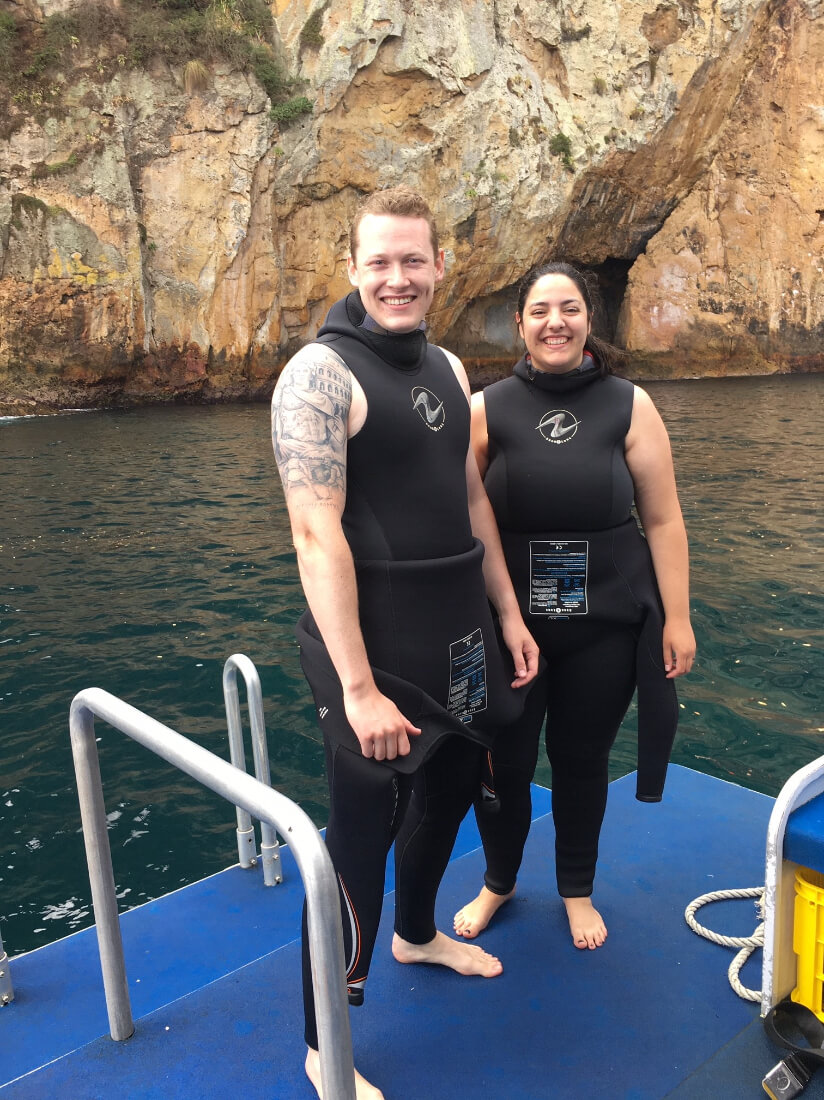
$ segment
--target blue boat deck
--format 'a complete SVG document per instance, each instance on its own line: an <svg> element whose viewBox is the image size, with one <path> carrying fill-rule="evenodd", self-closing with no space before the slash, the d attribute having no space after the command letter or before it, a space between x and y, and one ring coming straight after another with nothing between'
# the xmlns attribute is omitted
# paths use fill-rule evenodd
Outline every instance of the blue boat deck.
<svg viewBox="0 0 824 1100"><path fill-rule="evenodd" d="M634 774L612 783L599 863L597 901L610 929L606 947L593 952L574 950L554 886L553 835L549 791L534 788L534 820L517 894L478 941L502 958L505 973L497 979L463 978L435 967L400 966L391 959L392 896L389 892L364 1007L351 1011L356 1065L392 1099L452 1100L466 1094L520 1100L572 1098L726 1100L763 1096L760 1080L781 1055L764 1036L756 1004L742 1000L729 988L726 971L733 953L696 936L685 924L682 911L695 896L714 890L763 884L764 842L773 799L673 765L662 804L635 802ZM11 961L16 1000L0 1012L1 1100L49 1097L84 1100L243 1096L244 1100L310 1100L315 1095L303 1074L299 925L303 891L289 854L285 853L285 883L265 889L260 872L234 868L131 911L121 919L136 1034L124 1043L110 1041L93 928ZM484 866L473 821L464 824L439 897L439 926L448 931L453 911L477 892ZM701 911L701 922L729 935L751 935L757 920L752 902L719 902ZM759 951L741 973L745 985L761 988ZM824 1096L824 1072L805 1091L809 1098Z"/></svg>

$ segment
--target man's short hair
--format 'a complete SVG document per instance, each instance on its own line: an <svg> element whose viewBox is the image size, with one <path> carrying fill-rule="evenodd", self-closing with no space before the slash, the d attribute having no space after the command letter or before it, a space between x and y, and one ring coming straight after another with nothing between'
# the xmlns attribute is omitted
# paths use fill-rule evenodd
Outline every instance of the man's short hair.
<svg viewBox="0 0 824 1100"><path fill-rule="evenodd" d="M366 215L384 215L424 219L428 223L434 256L437 257L439 249L438 234L433 213L425 199L419 194L407 186L402 185L375 192L363 199L357 208L350 227L349 244L351 258L355 259L358 241L357 236L360 223Z"/></svg>

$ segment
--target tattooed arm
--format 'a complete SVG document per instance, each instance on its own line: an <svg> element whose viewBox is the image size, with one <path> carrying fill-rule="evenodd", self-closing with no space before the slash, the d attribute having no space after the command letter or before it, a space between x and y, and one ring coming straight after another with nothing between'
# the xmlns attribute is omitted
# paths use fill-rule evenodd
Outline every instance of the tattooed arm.
<svg viewBox="0 0 824 1100"><path fill-rule="evenodd" d="M275 456L283 485L305 596L342 684L347 717L359 740L364 756L381 760L409 754L409 736L420 732L398 711L393 702L378 691L371 672L359 624L354 561L341 524L346 495L346 451L348 434L364 423L366 408L365 396L353 380L349 370L333 351L314 343L301 350L283 369L272 399L272 433Z"/></svg>

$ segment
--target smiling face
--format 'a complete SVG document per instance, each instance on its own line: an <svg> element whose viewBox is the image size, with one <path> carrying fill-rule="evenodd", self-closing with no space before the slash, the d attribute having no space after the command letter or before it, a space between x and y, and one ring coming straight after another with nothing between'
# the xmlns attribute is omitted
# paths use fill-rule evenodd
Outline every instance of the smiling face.
<svg viewBox="0 0 824 1100"><path fill-rule="evenodd" d="M553 373L564 373L581 366L585 343L591 327L591 322L584 299L575 284L568 276L560 274L547 274L538 279L528 291L522 314L515 314L519 332L524 341L535 369Z"/></svg>
<svg viewBox="0 0 824 1100"><path fill-rule="evenodd" d="M358 224L356 253L348 259L348 272L351 284L359 289L364 308L381 327L391 332L401 333L414 331L424 318L432 301L436 284L444 278L444 253L433 249L429 225L424 218L368 214Z"/></svg>

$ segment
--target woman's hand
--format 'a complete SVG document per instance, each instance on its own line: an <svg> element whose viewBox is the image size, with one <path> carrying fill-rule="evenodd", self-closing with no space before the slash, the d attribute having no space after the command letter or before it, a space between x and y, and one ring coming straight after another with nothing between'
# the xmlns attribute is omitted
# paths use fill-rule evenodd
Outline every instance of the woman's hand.
<svg viewBox="0 0 824 1100"><path fill-rule="evenodd" d="M511 684L511 688L521 688L532 682L537 674L539 666L539 649L518 611L501 619L501 627L504 641L513 659L515 678Z"/></svg>
<svg viewBox="0 0 824 1100"><path fill-rule="evenodd" d="M676 678L689 673L692 667L696 651L696 643L693 631L689 622L671 622L667 620L664 625L663 636L663 660L667 678Z"/></svg>

